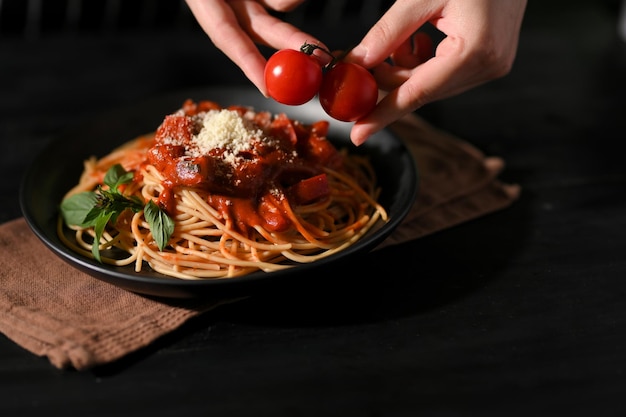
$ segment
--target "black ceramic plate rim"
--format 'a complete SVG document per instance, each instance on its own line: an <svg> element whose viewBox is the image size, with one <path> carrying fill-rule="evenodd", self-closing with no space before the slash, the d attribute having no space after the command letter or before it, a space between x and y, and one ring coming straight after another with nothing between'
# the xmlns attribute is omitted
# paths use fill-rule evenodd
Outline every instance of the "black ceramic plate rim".
<svg viewBox="0 0 626 417"><path fill-rule="evenodd" d="M389 221L381 225L341 252L315 262L269 273L257 272L239 277L201 280L183 280L167 277L146 268L140 273L135 272L133 266L118 267L103 264L77 254L63 244L56 235L56 224L61 191L67 191L78 179L83 161L94 154L99 157L126 141L155 129L165 115L178 109L186 98L214 100L223 105L238 104L275 112L285 112L289 117L306 122L324 119L331 122L329 137L338 145L351 146L348 137L351 124L334 121L324 114L316 101L293 107L281 105L265 98L255 89L244 87L207 87L174 93L126 106L122 106L77 126L54 139L33 161L22 180L20 190L20 203L25 220L39 239L58 256L71 265L96 278L137 293L162 297L185 298L219 294L220 290L235 287L245 291L246 286L257 285L295 275L302 271L327 266L358 253L370 250L389 236L410 211L417 194L417 170L413 159L401 140L388 130L381 131L359 147L350 147L349 152L365 152L380 160L397 171L389 178L390 172L377 172L379 178L397 186L393 194L387 196L388 204L384 204L390 215ZM113 132L119 133L115 140L102 145L97 145L98 135L111 137Z"/></svg>

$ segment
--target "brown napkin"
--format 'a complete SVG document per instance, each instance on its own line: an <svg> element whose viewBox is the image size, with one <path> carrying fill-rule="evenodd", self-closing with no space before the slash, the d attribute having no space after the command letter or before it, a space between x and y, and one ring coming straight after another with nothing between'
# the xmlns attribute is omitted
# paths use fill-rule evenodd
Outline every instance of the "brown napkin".
<svg viewBox="0 0 626 417"><path fill-rule="evenodd" d="M233 300L183 300L170 305L132 293L96 279L71 267L47 249L30 230L24 219L19 218L0 225L0 332L27 350L37 355L47 357L54 367L83 370L114 361L149 344L180 326L189 319ZM419 117L409 116L391 127L404 139L417 161L420 185L417 201L404 222L380 247L402 243L451 226L505 207L515 200L519 193L519 186L500 183L496 178L504 166L503 161L496 157L486 157L469 144L433 127Z"/></svg>

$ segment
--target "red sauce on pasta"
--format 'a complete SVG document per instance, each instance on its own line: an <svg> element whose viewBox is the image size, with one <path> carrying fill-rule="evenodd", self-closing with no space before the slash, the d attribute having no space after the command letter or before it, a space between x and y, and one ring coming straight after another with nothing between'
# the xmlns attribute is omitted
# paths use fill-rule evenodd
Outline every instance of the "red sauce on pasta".
<svg viewBox="0 0 626 417"><path fill-rule="evenodd" d="M304 125L281 114L274 117L268 112L253 112L247 108L239 106L223 108L211 101L201 101L197 103L187 99L180 111L166 117L156 132L154 145L149 149L148 160L165 178L165 188L158 198L158 203L170 214L175 212L174 188L187 186L206 190L209 194L208 203L219 211L223 217L232 219L237 229L244 232L257 224L270 231L284 231L290 227L291 221L280 202L287 197L292 204L305 204L327 198L329 190L323 167L340 169L343 163L343 156L326 138L329 122L321 121L308 125ZM209 111L229 110L236 113L248 126L247 134L253 133L244 144L216 146L203 153L198 151L198 144L194 142L203 128L202 119Z"/></svg>

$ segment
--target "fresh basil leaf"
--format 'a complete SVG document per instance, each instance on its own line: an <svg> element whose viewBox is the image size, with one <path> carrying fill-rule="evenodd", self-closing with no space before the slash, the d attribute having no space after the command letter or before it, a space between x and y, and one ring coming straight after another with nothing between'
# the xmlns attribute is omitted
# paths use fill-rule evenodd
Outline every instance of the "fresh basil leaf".
<svg viewBox="0 0 626 417"><path fill-rule="evenodd" d="M132 182L134 176L133 172L127 172L119 163L109 169L105 175L104 182L109 188L108 189L98 186L95 192L82 192L66 199L61 204L61 211L64 221L69 225L76 225L80 227L93 227L95 236L92 248L92 253L97 262L102 262L99 247L99 243L109 222L114 223L125 210L129 209L136 213L144 210L144 214L152 233L154 239L161 251L165 248L174 230L174 222L158 205L151 200L144 204L141 198L137 196L126 197L118 190L118 186Z"/></svg>
<svg viewBox="0 0 626 417"><path fill-rule="evenodd" d="M94 257L98 262L102 262L101 259L99 247L101 238L108 223L110 219L113 214L112 212L101 212L98 216L95 221L94 228L95 237L92 246L92 253Z"/></svg>
<svg viewBox="0 0 626 417"><path fill-rule="evenodd" d="M112 193L108 191L102 190L102 194L105 198L105 204L102 208L106 210L120 212L120 213L126 209L130 209L135 212L138 212L142 210L144 205L140 200L136 199L131 199L121 194L117 193Z"/></svg>
<svg viewBox="0 0 626 417"><path fill-rule="evenodd" d="M102 210L98 207L93 207L89 212L85 218L83 227L93 227L98 217L102 212Z"/></svg>
<svg viewBox="0 0 626 417"><path fill-rule="evenodd" d="M149 199L144 208L144 215L150 227L153 237L159 248L159 250L163 250L166 246L174 230L174 221L153 201Z"/></svg>
<svg viewBox="0 0 626 417"><path fill-rule="evenodd" d="M126 184L132 181L134 174L133 172L128 172L119 164L115 164L110 168L105 175L104 183L109 186L112 191L118 193L118 187L123 184Z"/></svg>
<svg viewBox="0 0 626 417"><path fill-rule="evenodd" d="M90 218L89 213L93 210L97 203L97 195L93 192L86 191L71 196L63 200L60 206L61 213L66 224L82 227L89 227L93 225L93 218Z"/></svg>

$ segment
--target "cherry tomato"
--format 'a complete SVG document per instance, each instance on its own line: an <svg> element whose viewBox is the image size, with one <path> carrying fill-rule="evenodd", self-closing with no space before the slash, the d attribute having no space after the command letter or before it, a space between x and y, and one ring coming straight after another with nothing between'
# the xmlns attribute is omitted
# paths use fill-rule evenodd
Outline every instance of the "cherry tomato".
<svg viewBox="0 0 626 417"><path fill-rule="evenodd" d="M433 41L431 37L427 33L423 32L417 32L413 37L414 42L420 64L428 60L434 56L434 50Z"/></svg>
<svg viewBox="0 0 626 417"><path fill-rule="evenodd" d="M320 87L322 80L322 68L320 63L315 57L300 51L288 49L284 49L276 52L269 58L266 64L264 74L266 86L269 96L280 103L288 105L300 105L305 103L312 99L317 93Z"/></svg>
<svg viewBox="0 0 626 417"><path fill-rule="evenodd" d="M349 122L358 120L367 114L375 107L378 97L378 89L376 81L370 72L360 65L352 63L340 62L325 73L319 92L320 104L327 114L337 120Z"/></svg>

